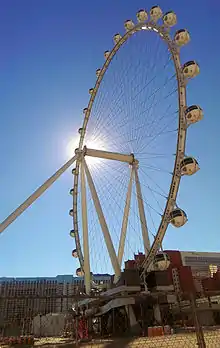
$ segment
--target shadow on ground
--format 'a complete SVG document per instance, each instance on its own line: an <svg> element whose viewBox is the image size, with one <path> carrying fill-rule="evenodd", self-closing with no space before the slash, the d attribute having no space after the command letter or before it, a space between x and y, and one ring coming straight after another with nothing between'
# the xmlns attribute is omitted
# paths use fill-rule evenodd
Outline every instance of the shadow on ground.
<svg viewBox="0 0 220 348"><path fill-rule="evenodd" d="M117 339L109 340L103 340L91 342L86 343L82 343L78 346L80 347L85 348L125 348L129 346L135 339L134 337L130 337L130 338Z"/></svg>
<svg viewBox="0 0 220 348"><path fill-rule="evenodd" d="M131 338L126 338L114 340L115 341L110 342L103 346L103 348L123 348L128 347L128 344L132 343L133 340L134 342L134 338L130 337Z"/></svg>

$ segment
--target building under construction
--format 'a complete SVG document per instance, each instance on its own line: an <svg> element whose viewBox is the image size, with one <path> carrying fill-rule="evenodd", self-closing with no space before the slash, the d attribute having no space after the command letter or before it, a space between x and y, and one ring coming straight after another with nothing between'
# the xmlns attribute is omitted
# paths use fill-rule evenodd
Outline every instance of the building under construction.
<svg viewBox="0 0 220 348"><path fill-rule="evenodd" d="M83 278L75 277L68 275L59 275L55 277L43 278L0 278L0 326L2 330L13 322L21 323L26 318L32 318L38 315L44 315L48 313L66 313L71 309L74 297L83 295L84 289L84 285ZM112 278L109 274L104 274L102 275L93 275L93 277L98 284L101 284L107 288L111 282Z"/></svg>
<svg viewBox="0 0 220 348"><path fill-rule="evenodd" d="M185 294L192 294L196 297L201 298L205 298L207 292L220 292L220 273L218 270L220 266L220 253L202 253L171 251L167 250L166 253L169 257L170 261L170 267L165 271L151 272L148 276L147 285L150 294L154 294L154 298L148 295L145 299L145 304L140 307L140 303L144 301L139 295L142 291L138 270L138 266L143 262L144 256L142 253L134 256L134 260L129 260L125 262L125 268L119 284L117 284L117 289L113 287L113 276L106 274L101 274L93 275L94 283L100 287L107 296L101 298L99 291L94 289L94 295L97 299L88 299L84 301L79 301L84 295L84 282L83 277L74 277L70 275L59 275L55 277L43 278L0 278L0 324L1 332L5 332L9 328L23 325L27 331L27 326L25 322L28 318L29 331L31 331L31 323L32 319L38 316L44 316L50 313L61 313L66 314L71 311L74 303L78 302L80 311L84 313L87 307L87 313L96 311L95 316L100 315L109 319L107 312L120 307L124 304L124 308L130 308L130 315L133 307L135 316L142 320L144 312L152 313L151 321L161 321L160 306L167 310L163 313L168 313L167 309L172 303L173 309L176 300L189 300L189 297L184 298ZM113 314L127 318L128 313L121 311L115 309ZM217 297L215 305L220 305L220 299ZM207 301L203 300L203 304L209 305ZM122 300L117 297L127 297ZM127 321L123 319L124 324ZM142 310L142 314L138 313Z"/></svg>

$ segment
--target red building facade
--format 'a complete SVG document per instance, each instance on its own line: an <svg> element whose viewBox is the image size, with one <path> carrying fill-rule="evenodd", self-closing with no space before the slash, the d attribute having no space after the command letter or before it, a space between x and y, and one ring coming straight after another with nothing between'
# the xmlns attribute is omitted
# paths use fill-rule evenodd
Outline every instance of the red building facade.
<svg viewBox="0 0 220 348"><path fill-rule="evenodd" d="M157 281L159 286L163 284L167 286L168 284L173 285L175 293L200 293L210 291L220 291L220 257L220 253L187 252L183 252L175 250L166 250L165 252L169 257L170 261L170 265L167 271L160 272L156 272L157 274L154 278L154 282ZM134 254L134 259L125 262L125 269L134 269L140 266L144 260L145 257L143 253ZM215 269L219 269L217 272L211 275L209 266L215 264ZM164 276L165 272L166 274L166 282Z"/></svg>

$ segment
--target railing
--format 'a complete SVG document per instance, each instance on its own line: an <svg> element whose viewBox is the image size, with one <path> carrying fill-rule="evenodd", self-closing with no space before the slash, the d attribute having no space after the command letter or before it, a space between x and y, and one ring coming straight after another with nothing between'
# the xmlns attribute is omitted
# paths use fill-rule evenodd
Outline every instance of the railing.
<svg viewBox="0 0 220 348"><path fill-rule="evenodd" d="M125 306L115 307L108 306L107 312L101 314L100 308L104 306L107 301L112 302L112 298L103 300L103 296L96 297L94 308L80 307L82 296L72 296L56 297L48 299L48 297L36 298L39 302L34 302L35 298L29 298L29 303L38 304L36 308L25 308L26 301L19 298L0 298L0 346L23 344L48 345L60 346L67 345L80 345L86 341L85 347L103 348L124 347L156 347L165 348L174 347L181 348L185 347L216 348L220 347L220 306L217 304L220 294L207 294L199 299L192 295L183 295L184 301L178 295L178 301L171 303L160 302L160 296L132 296L134 300ZM158 303L160 308L159 320L154 310ZM75 312L71 307L75 301ZM94 313L89 318L86 313ZM131 311L135 315L132 320ZM116 295L121 299L124 297ZM123 296L128 299L128 295ZM59 306L62 301L62 307Z"/></svg>

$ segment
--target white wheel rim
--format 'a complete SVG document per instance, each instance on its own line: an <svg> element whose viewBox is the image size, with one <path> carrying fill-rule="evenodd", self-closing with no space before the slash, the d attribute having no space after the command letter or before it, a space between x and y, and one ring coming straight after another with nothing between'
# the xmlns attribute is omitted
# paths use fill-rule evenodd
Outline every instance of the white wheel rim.
<svg viewBox="0 0 220 348"><path fill-rule="evenodd" d="M186 82L182 72L179 54L179 50L170 36L168 30L163 27L151 22L146 23L139 23L131 30L127 32L113 48L110 52L97 78L96 83L89 101L82 128L84 129L83 133L80 135L79 150L82 150L88 123L94 102L102 81L108 68L114 57L126 41L135 33L141 29L155 31L157 35L159 35L166 43L172 57L175 69L178 89L179 120L175 162L173 171L173 175L168 196L167 201L160 225L148 256L145 260L144 267L148 268L154 258L155 254L161 245L169 223L169 215L175 205L181 177L180 172L180 161L184 158L186 141L186 134L187 126L185 118L186 100ZM80 266L83 270L83 255L80 242L79 233L77 203L77 195L73 195L73 204L74 218L73 218L76 246L79 257ZM74 187L78 192L78 175L74 175ZM80 162L79 159L76 163L76 168L79 168Z"/></svg>

